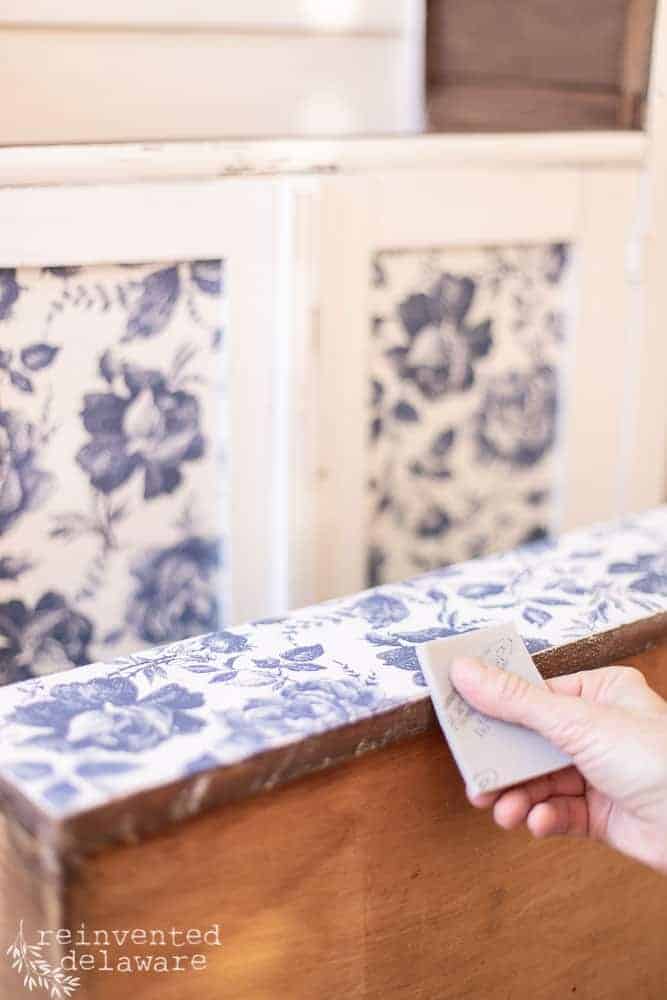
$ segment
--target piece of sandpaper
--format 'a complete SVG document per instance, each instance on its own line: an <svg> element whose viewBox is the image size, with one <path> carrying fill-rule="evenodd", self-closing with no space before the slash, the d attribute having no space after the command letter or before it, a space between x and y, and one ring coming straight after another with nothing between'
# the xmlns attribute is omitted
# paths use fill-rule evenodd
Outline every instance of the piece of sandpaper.
<svg viewBox="0 0 667 1000"><path fill-rule="evenodd" d="M452 661L462 657L473 657L519 675L531 683L541 686L546 685L513 624L501 624L429 642L417 648L421 668L428 683L436 714L468 789L473 794L496 791L568 766L572 760L538 734L522 726L490 718L472 708L458 693L449 680L449 672Z"/></svg>

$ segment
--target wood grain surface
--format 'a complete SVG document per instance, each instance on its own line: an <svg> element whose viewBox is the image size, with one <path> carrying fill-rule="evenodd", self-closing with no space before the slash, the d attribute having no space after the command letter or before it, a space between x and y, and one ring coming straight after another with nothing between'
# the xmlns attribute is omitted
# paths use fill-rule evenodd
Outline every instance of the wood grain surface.
<svg viewBox="0 0 667 1000"><path fill-rule="evenodd" d="M533 0L526 2L506 0L429 0L427 26L428 120L435 131L498 131L572 129L641 128L649 72L651 42L656 0Z"/></svg>
<svg viewBox="0 0 667 1000"><path fill-rule="evenodd" d="M23 922L25 938L30 943L36 942L40 929L65 926L66 917L63 910L65 897L62 864L58 855L50 850L48 840L27 833L17 824L0 813L0 999L11 1000L29 995L22 985L22 981L11 967L6 951L17 935L19 921ZM61 955L56 941L50 943L43 953L43 958L57 964Z"/></svg>
<svg viewBox="0 0 667 1000"><path fill-rule="evenodd" d="M525 84L491 80L480 82L452 82L431 87L428 96L428 115L430 126L434 131L471 132L489 132L556 131L615 128L617 124L618 95L610 92L580 89L575 90L530 86Z"/></svg>
<svg viewBox="0 0 667 1000"><path fill-rule="evenodd" d="M429 77L433 82L458 77L478 78L482 76L601 89L616 87L620 69L626 25L626 0L527 0L428 0L428 61Z"/></svg>

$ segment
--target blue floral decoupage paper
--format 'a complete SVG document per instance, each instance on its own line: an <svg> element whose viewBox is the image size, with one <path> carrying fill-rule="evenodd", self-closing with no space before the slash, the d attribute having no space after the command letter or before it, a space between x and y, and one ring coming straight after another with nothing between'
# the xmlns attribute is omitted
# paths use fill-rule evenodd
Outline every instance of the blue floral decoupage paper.
<svg viewBox="0 0 667 1000"><path fill-rule="evenodd" d="M0 270L0 684L6 684L217 628L222 624L225 444L223 342L225 298L222 260L173 263L12 269Z"/></svg>
<svg viewBox="0 0 667 1000"><path fill-rule="evenodd" d="M562 244L532 246L463 248L422 251L384 251L377 254L373 264L370 345L371 380L368 509L370 583L388 582L449 563L508 548L547 533L553 523L561 374L564 360L569 248Z"/></svg>
<svg viewBox="0 0 667 1000"><path fill-rule="evenodd" d="M233 763L427 696L415 648L429 640L496 623L513 621L533 654L667 611L667 506L637 516L565 535L557 542L536 542L500 555L475 560L275 618L230 628L65 673L16 683L0 690L0 774L29 798L55 816L68 816L140 790Z"/></svg>

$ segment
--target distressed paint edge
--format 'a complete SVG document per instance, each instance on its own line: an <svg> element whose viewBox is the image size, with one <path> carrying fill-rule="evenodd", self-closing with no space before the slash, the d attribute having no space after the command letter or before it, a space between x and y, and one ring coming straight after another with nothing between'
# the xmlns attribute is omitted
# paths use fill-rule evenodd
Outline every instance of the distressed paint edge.
<svg viewBox="0 0 667 1000"><path fill-rule="evenodd" d="M218 808L263 794L311 774L351 762L369 752L403 742L438 727L429 697L423 697L355 722L336 727L280 747L267 749L235 764L217 766L165 784L141 790L98 807L58 818L37 807L6 779L0 777L0 809L29 835L38 839L48 853L75 869L80 859L112 846L139 843L178 823ZM667 612L661 613L538 653L533 658L544 677L607 666L615 659L635 655L667 639Z"/></svg>
<svg viewBox="0 0 667 1000"><path fill-rule="evenodd" d="M274 139L55 145L49 146L7 146L0 150L0 187L56 186L160 180L195 180L252 176L355 173L377 170L445 168L454 166L511 167L520 164L545 168L598 166L607 169L644 165L647 153L646 135L638 131L596 132L469 134L408 134L391 137L349 137L337 139L278 138Z"/></svg>

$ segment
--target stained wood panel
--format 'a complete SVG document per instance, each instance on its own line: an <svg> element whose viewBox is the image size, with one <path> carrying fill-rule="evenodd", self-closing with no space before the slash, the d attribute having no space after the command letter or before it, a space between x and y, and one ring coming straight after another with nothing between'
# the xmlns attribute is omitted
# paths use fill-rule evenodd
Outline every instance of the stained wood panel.
<svg viewBox="0 0 667 1000"><path fill-rule="evenodd" d="M594 87L614 87L618 79L625 28L626 0L528 0L432 0L429 4L429 78L434 81L459 77L471 78L489 76Z"/></svg>
<svg viewBox="0 0 667 1000"><path fill-rule="evenodd" d="M41 928L62 926L66 920L62 910L63 898L60 862L57 854L49 851L47 843L26 833L19 825L0 814L0 996L5 1000L16 1000L30 994L22 987L22 980L12 968L5 952L17 934L19 921L23 922L25 938L30 943L36 942ZM43 957L57 963L58 957L54 948L45 950Z"/></svg>
<svg viewBox="0 0 667 1000"><path fill-rule="evenodd" d="M573 0L531 0L516 3L509 0L429 0L427 28L428 119L433 130L479 131L629 128L641 125L649 71L649 55L656 0L588 0L583 4Z"/></svg>
<svg viewBox="0 0 667 1000"><path fill-rule="evenodd" d="M541 130L563 131L573 129L611 129L617 126L618 98L614 92L573 90L552 86L539 86L503 81L467 81L461 81L439 84L430 88L428 100L429 121L435 130L484 132L528 131Z"/></svg>

